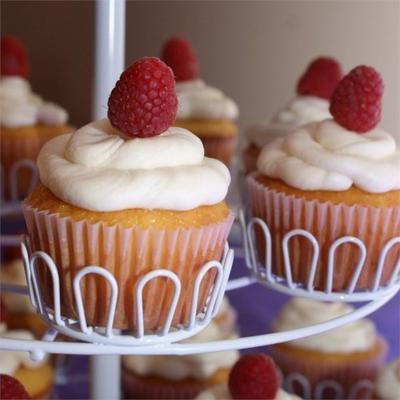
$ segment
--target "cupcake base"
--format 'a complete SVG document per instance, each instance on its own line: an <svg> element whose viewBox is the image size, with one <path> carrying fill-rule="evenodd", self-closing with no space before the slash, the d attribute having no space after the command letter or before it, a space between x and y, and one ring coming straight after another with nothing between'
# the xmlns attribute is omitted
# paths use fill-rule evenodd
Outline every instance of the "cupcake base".
<svg viewBox="0 0 400 400"><path fill-rule="evenodd" d="M324 290L326 286L329 251L331 245L336 239L349 235L359 238L366 245L367 255L361 273L356 284L356 289L372 288L380 254L386 242L400 234L400 191L395 191L383 194L368 194L354 188L344 192L303 191L292 188L280 181L254 173L247 177L247 184L250 200L252 216L260 218L267 223L271 233L272 243L272 270L274 274L286 278L282 248L282 241L285 234L294 229L303 229L313 234L319 245L320 252L313 284L316 289ZM360 255L354 244L347 243L336 248L332 290L341 291L348 288ZM313 252L311 244L306 238L297 236L289 241L288 247L290 256L293 282L307 284L308 280ZM382 286L389 281L400 257L400 246L394 246L387 254L380 283ZM255 229L256 243L260 261L264 264L265 256L264 251L265 239L260 229Z"/></svg>
<svg viewBox="0 0 400 400"><path fill-rule="evenodd" d="M92 212L68 205L55 197L44 186L39 186L24 203L23 208L32 252L40 250L46 252L54 261L58 269L60 283L62 315L73 319L77 318L72 285L74 277L85 266L96 265L104 268L114 275L118 288L118 296L113 328L136 330L137 326L135 287L139 279L151 271L162 268L174 272L181 281L181 291L171 326L188 323L192 300L192 293L196 276L205 263L212 260L220 260L234 218L224 203L202 207L183 212L164 210L129 210L105 213ZM148 331L162 327L168 314L174 291L173 283L164 276L150 281L143 289L144 329ZM104 278L91 274L82 279L80 287L87 321L90 325L105 326L109 311L111 290ZM199 293L198 312L202 310L208 298L216 276L215 269L211 269L204 277ZM45 303L52 308L52 281L48 268L38 268L38 277L43 289Z"/></svg>
<svg viewBox="0 0 400 400"><path fill-rule="evenodd" d="M17 380L21 382L32 399L42 399L49 398L52 390L53 382L53 370L50 364L46 364L34 369L32 368L20 367L13 375Z"/></svg>
<svg viewBox="0 0 400 400"><path fill-rule="evenodd" d="M237 142L238 130L236 125L233 121L222 120L190 119L177 119L173 125L189 130L200 138L203 144L205 152L205 156L217 159L229 166L236 147Z"/></svg>
<svg viewBox="0 0 400 400"><path fill-rule="evenodd" d="M383 338L379 338L371 349L364 352L358 352L342 354L343 353L324 353L312 350L304 349L287 344L282 344L271 346L271 354L277 364L281 370L285 379L292 374L300 374L306 378L310 386L310 398L315 399L321 398L326 399L368 399L372 392L371 388L379 370L383 364L387 350L387 345ZM332 385L328 385L331 389L327 388L324 391L321 382L335 382L344 391L340 394L333 390ZM293 388L296 394L303 398L307 398L304 388L299 385L294 384ZM364 383L357 391L356 384L363 381ZM372 385L364 385L367 380Z"/></svg>
<svg viewBox="0 0 400 400"><path fill-rule="evenodd" d="M190 378L178 381L173 381L154 376L140 376L123 367L122 370L122 387L125 399L193 399L201 392L212 386L228 381L229 369L220 369L207 379L201 380Z"/></svg>
<svg viewBox="0 0 400 400"><path fill-rule="evenodd" d="M39 125L15 128L9 128L1 127L0 134L1 147L2 189L3 196L5 200L11 200L11 185L10 176L12 167L18 160L30 160L35 162L40 150L44 143L56 136L65 133L71 132L71 127L67 125L52 126L48 125L38 124ZM19 200L21 200L29 194L29 190L33 176L31 168L27 167L22 167L18 172L16 185Z"/></svg>
<svg viewBox="0 0 400 400"><path fill-rule="evenodd" d="M252 172L257 170L257 159L261 152L261 148L256 145L257 144L251 143L243 150L242 157L242 158L245 174L248 174Z"/></svg>

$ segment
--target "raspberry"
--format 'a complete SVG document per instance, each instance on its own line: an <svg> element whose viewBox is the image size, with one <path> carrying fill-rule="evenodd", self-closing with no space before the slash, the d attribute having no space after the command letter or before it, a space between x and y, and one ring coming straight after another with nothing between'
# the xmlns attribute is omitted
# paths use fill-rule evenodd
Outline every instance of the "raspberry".
<svg viewBox="0 0 400 400"><path fill-rule="evenodd" d="M108 100L108 118L113 126L129 136L136 137L148 137L160 134L172 125L175 119L177 110L177 99L175 91L175 83L172 71L166 64L157 58L153 57L145 57L136 61L121 74L120 78L112 91Z"/></svg>
<svg viewBox="0 0 400 400"><path fill-rule="evenodd" d="M342 77L342 73L340 65L335 59L326 57L319 57L310 63L308 67L299 80L297 84L297 94L302 95L311 95L329 100Z"/></svg>
<svg viewBox="0 0 400 400"><path fill-rule="evenodd" d="M279 386L279 380L275 364L271 358L263 354L259 353L260 354L251 354L243 355L236 363L231 370L229 378L229 389L233 399L275 399Z"/></svg>
<svg viewBox="0 0 400 400"><path fill-rule="evenodd" d="M9 400L27 400L31 398L27 392L22 384L17 380L11 376L3 374L0 374L0 399Z"/></svg>
<svg viewBox="0 0 400 400"><path fill-rule="evenodd" d="M175 37L168 40L165 44L162 51L162 60L173 69L175 75L176 81L182 81L191 80L197 78L199 74L199 69L196 56L190 42L183 38Z"/></svg>
<svg viewBox="0 0 400 400"><path fill-rule="evenodd" d="M1 76L18 76L26 78L28 74L28 63L26 53L24 48L21 42L17 38L10 36L3 36L1 39Z"/></svg>
<svg viewBox="0 0 400 400"><path fill-rule="evenodd" d="M330 106L330 111L336 122L345 128L355 132L362 133L366 132L376 127L381 118L381 107L384 84L380 75L374 68L362 65L355 68L341 80L333 94Z"/></svg>

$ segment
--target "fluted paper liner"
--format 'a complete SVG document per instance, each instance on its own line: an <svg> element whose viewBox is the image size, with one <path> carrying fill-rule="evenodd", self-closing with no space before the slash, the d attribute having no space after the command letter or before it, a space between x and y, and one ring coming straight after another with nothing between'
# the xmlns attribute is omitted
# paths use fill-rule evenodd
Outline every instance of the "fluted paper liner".
<svg viewBox="0 0 400 400"><path fill-rule="evenodd" d="M43 145L49 140L56 136L72 131L72 127L65 125L50 127L46 126L47 130L40 129L40 125L38 125L38 135L25 135L22 137L7 137L12 135L11 133L6 135L1 135L1 160L2 174L1 181L3 195L6 200L9 200L11 195L10 188L10 172L13 165L18 161L27 159L36 162L37 157ZM32 177L32 170L28 167L21 167L17 176L17 190L20 195L19 197L21 200L29 194L28 193Z"/></svg>
<svg viewBox="0 0 400 400"><path fill-rule="evenodd" d="M188 379L181 381L170 381L156 376L142 377L130 371L126 368L122 367L121 375L122 379L122 388L125 399L169 399L173 400L182 399L193 399L203 391L211 387L207 380Z"/></svg>
<svg viewBox="0 0 400 400"><path fill-rule="evenodd" d="M85 221L75 221L69 217L64 217L35 209L25 204L23 208L32 252L42 250L51 256L57 266L60 279L62 315L72 318L77 318L72 286L73 279L79 270L86 266L95 265L107 269L116 279L119 291L113 328L136 329L135 285L138 280L150 271L161 268L171 270L181 279L181 292L173 320L172 326L187 322L189 316L193 286L198 272L207 261L221 259L225 243L234 219L232 214L220 222L206 226L181 229L162 229L150 228L144 229L136 227L126 228L120 225L109 227L100 223L92 224ZM157 278L146 285L143 291L144 325L145 330L157 329L163 325L173 296L173 283L165 278ZM81 280L81 292L87 320L90 325L105 326L107 318L111 292L107 282L104 278L90 274ZM215 268L203 278L199 296L198 311L203 308L215 279ZM38 268L40 282L43 286L46 304L52 306L52 282L47 268Z"/></svg>
<svg viewBox="0 0 400 400"><path fill-rule="evenodd" d="M11 193L10 173L13 164L20 160L27 159L35 161L38 154L45 141L37 136L31 136L20 140L16 139L1 138L1 158L2 174L1 181L3 195L6 200L10 199ZM17 176L17 190L20 195L20 199L29 194L28 191L32 177L32 170L28 167L21 167Z"/></svg>
<svg viewBox="0 0 400 400"><path fill-rule="evenodd" d="M272 270L276 275L286 278L283 261L282 240L285 234L294 229L303 229L314 235L320 247L320 253L314 283L315 289L325 289L326 284L329 248L336 239L348 235L355 236L364 242L367 250L367 257L356 285L357 289L371 288L374 282L379 256L385 244L391 239L400 235L400 207L386 208L380 208L357 205L335 204L328 202L322 203L316 200L312 201L285 194L269 188L258 182L253 176L249 176L247 180L252 216L260 218L267 223L271 233L272 243ZM359 251L354 244L346 243L338 247L335 254L335 259L332 290L343 290L347 288L350 282L359 258ZM297 236L290 239L288 246L290 257L293 282L305 284L309 274L312 256L312 247L308 239ZM395 245L387 254L380 283L382 285L388 283L400 257L400 246ZM256 241L259 257L264 262L264 248L265 240L260 230L256 228Z"/></svg>
<svg viewBox="0 0 400 400"><path fill-rule="evenodd" d="M311 398L307 396L302 387L298 384L293 384L293 389L295 393L302 398L319 399L332 399L336 400L349 399L368 399L372 393L372 388L378 373L383 365L387 351L387 344L382 338L378 338L378 346L377 351L373 352L367 356L359 356L360 353L354 353L353 360L350 355L342 359L334 355L321 353L317 356L312 355L308 355L307 350L301 355L291 351L290 345L276 345L271 347L270 351L272 356L282 372L285 378L293 374L299 374L306 378L309 385ZM335 393L332 387L335 384L340 386L343 391L342 395ZM323 391L321 385L324 381L331 384ZM320 389L323 392L318 396Z"/></svg>
<svg viewBox="0 0 400 400"><path fill-rule="evenodd" d="M205 156L212 158L218 159L226 165L229 166L232 157L237 143L237 136L229 137L215 137L211 136L209 137L200 137L204 146Z"/></svg>

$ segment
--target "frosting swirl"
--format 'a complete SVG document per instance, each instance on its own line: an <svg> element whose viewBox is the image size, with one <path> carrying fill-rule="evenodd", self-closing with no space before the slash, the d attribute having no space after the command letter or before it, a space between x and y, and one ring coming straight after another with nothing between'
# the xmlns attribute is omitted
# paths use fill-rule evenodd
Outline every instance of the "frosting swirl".
<svg viewBox="0 0 400 400"><path fill-rule="evenodd" d="M361 135L347 130L339 125L333 120L326 120L321 122L313 123L300 128L284 138L277 139L264 147L257 161L258 170L269 177L278 178L293 187L303 190L316 190L343 191L348 189L353 185L366 192L373 193L380 193L400 189L400 153L396 148L395 139L383 130L375 129Z"/></svg>
<svg viewBox="0 0 400 400"><path fill-rule="evenodd" d="M400 357L389 364L381 370L377 378L376 385L376 392L380 399L385 400L391 400L398 399L400 395Z"/></svg>
<svg viewBox="0 0 400 400"><path fill-rule="evenodd" d="M181 210L189 210L199 206L216 204L225 198L230 181L230 174L225 165L214 159L204 157L204 149L200 139L185 129L172 127L161 135L149 138L124 139L121 133L113 128L107 118L87 124L71 135L61 135L46 143L40 152L37 162L42 183L63 201L81 208L94 211L113 211L134 208Z"/></svg>
<svg viewBox="0 0 400 400"><path fill-rule="evenodd" d="M238 108L235 102L231 99L225 96L221 90L207 85L200 79L193 80L176 83L176 91L178 99L178 105L177 118L187 119L188 118L195 118L222 119L233 120L238 117Z"/></svg>
<svg viewBox="0 0 400 400"><path fill-rule="evenodd" d="M225 368L229 368L236 362L239 357L239 352L235 350L221 352L180 356L123 356L122 360L124 367L138 375L155 375L170 380L176 381L188 378L205 379L211 376L220 369ZM237 337L232 333L227 334L218 324L212 321L208 327L195 336L182 342L203 342Z"/></svg>
<svg viewBox="0 0 400 400"><path fill-rule="evenodd" d="M53 103L49 102L45 102L37 95L32 92L29 83L24 79L20 77L4 77L0 79L0 125L9 128L14 128L33 125L37 123L43 123L49 125L60 125L65 123L68 117L67 113L64 109Z"/></svg>
<svg viewBox="0 0 400 400"><path fill-rule="evenodd" d="M327 100L313 96L298 96L293 99L283 108L270 118L263 120L256 124L247 131L247 136L250 141L260 147L264 146L272 140L285 135L297 128L311 122L320 121L331 118L329 110L329 103Z"/></svg>
<svg viewBox="0 0 400 400"><path fill-rule="evenodd" d="M290 342L290 345L307 349L321 351L327 353L347 353L361 351L365 351L371 348L376 342L376 333L374 324L369 319L362 319L327 332L296 340ZM272 324L272 329L277 332L291 330L319 323L347 314L353 310L352 306L342 303L326 303L300 298L296 298L285 305Z"/></svg>
<svg viewBox="0 0 400 400"><path fill-rule="evenodd" d="M227 384L220 384L212 387L200 393L196 398L196 400L226 400L233 399L229 391ZM290 394L280 388L274 400L301 400L297 395Z"/></svg>
<svg viewBox="0 0 400 400"><path fill-rule="evenodd" d="M47 359L46 358L40 361L32 361L28 352L16 351L0 351L0 374L4 374L13 375L16 371L21 365L25 367L30 369L34 369L39 367L46 363ZM18 339L23 340L35 340L34 336L28 331L24 330L12 330L8 331L1 332L1 337L8 338Z"/></svg>

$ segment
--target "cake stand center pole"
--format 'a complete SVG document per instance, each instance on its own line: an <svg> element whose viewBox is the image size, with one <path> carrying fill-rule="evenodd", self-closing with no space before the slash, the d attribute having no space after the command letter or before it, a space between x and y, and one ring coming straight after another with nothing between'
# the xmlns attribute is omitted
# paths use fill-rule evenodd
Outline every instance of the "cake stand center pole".
<svg viewBox="0 0 400 400"><path fill-rule="evenodd" d="M95 83L93 95L93 118L97 120L103 118L107 115L107 103L108 97L111 91L124 68L125 60L125 22L126 0L96 0L95 55ZM120 393L120 355L95 355L91 357L91 366L90 395L92 399L116 400L121 398Z"/></svg>

